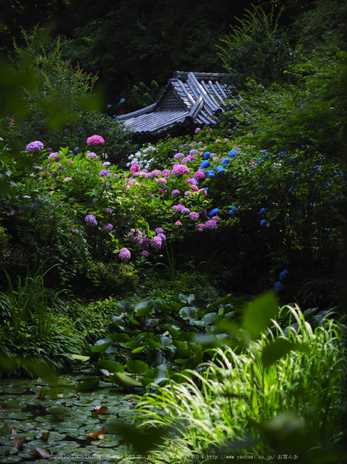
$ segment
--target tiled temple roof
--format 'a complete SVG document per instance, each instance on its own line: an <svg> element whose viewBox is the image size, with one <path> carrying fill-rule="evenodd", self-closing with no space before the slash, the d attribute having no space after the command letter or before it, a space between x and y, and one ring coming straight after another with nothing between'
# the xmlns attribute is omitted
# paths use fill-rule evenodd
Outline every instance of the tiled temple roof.
<svg viewBox="0 0 347 464"><path fill-rule="evenodd" d="M209 126L215 124L214 115L223 110L221 106L227 97L226 90L226 86L222 81L229 74L215 73L199 73L175 71L172 78L170 78L166 87L163 93L157 102L149 106L134 112L116 117L120 121L124 121L125 126L134 132L135 135L142 136L161 136L185 127Z"/></svg>

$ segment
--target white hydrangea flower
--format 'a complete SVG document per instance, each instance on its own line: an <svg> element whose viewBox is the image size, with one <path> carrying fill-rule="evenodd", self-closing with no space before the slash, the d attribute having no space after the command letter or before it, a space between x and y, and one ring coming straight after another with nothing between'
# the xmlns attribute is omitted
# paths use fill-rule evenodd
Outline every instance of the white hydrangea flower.
<svg viewBox="0 0 347 464"><path fill-rule="evenodd" d="M134 157L134 155L132 154L130 155L129 155L128 159L133 159Z"/></svg>

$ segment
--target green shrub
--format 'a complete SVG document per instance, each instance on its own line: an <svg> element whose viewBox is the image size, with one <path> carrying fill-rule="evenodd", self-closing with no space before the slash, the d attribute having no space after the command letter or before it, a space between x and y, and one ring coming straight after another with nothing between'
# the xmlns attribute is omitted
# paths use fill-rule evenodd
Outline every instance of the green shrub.
<svg viewBox="0 0 347 464"><path fill-rule="evenodd" d="M232 34L221 40L225 45L217 47L222 51L219 54L223 62L224 66L230 75L229 81L232 87L240 90L245 84L248 77L254 78L256 82L268 86L277 81L281 82L286 78L284 72L288 65L294 61L295 52L289 41L287 32L278 25L283 6L276 17L274 17L274 7L272 6L270 13L266 14L264 10L259 6L252 5L253 10L247 10L243 19L236 18L241 24L232 28Z"/></svg>
<svg viewBox="0 0 347 464"><path fill-rule="evenodd" d="M98 112L101 106L98 94L94 89L98 77L87 73L77 64L74 68L70 62L62 58L62 50L59 37L55 47L49 46L45 29L40 29L36 27L31 35L23 31L26 47L20 49L15 43L15 52L14 67L33 75L39 84L35 87L22 86L23 106L28 106L28 113L22 117L15 113L3 118L1 122L3 136L7 139L14 138L21 142L23 151L28 142L34 140L41 140L47 148L56 151L63 146L69 146L72 150L78 147L85 148L87 138L94 134L101 134L107 142L104 148L104 152L112 162L119 162L122 157L131 151L129 144L131 134L127 131L116 120Z"/></svg>
<svg viewBox="0 0 347 464"><path fill-rule="evenodd" d="M94 291L105 298L111 295L115 295L123 297L133 293L138 284L138 272L134 267L133 263L115 262L104 263L99 261L93 261L90 268L90 276L93 280L93 283L95 287Z"/></svg>

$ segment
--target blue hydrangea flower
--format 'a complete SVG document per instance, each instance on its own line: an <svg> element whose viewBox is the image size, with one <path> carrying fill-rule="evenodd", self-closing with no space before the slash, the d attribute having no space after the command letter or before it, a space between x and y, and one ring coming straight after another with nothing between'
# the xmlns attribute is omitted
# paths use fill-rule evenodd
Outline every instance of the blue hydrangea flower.
<svg viewBox="0 0 347 464"><path fill-rule="evenodd" d="M320 165L316 165L315 167L314 165L314 170L317 172L320 167Z"/></svg>
<svg viewBox="0 0 347 464"><path fill-rule="evenodd" d="M208 171L208 177L210 178L214 178L215 176L215 174L213 170L209 170L211 171Z"/></svg>
<svg viewBox="0 0 347 464"><path fill-rule="evenodd" d="M266 224L266 220L264 219L260 221L260 225L263 226Z"/></svg>
<svg viewBox="0 0 347 464"><path fill-rule="evenodd" d="M125 103L125 99L123 98L121 98L119 103L121 104Z"/></svg>
<svg viewBox="0 0 347 464"><path fill-rule="evenodd" d="M286 155L286 152L284 151L279 153L279 157Z"/></svg>
<svg viewBox="0 0 347 464"><path fill-rule="evenodd" d="M288 190L289 193L291 193L294 187L292 185Z"/></svg>
<svg viewBox="0 0 347 464"><path fill-rule="evenodd" d="M109 109L113 106L110 104L109 104L107 105L107 109Z"/></svg>
<svg viewBox="0 0 347 464"><path fill-rule="evenodd" d="M229 153L229 157L231 157L231 158L237 155L239 153L235 150L231 150Z"/></svg>
<svg viewBox="0 0 347 464"><path fill-rule="evenodd" d="M217 208L215 208L209 212L208 215L209 216L211 217L219 213L219 209Z"/></svg>
<svg viewBox="0 0 347 464"><path fill-rule="evenodd" d="M265 186L264 185L260 185L260 187L259 188L263 190L265 190Z"/></svg>
<svg viewBox="0 0 347 464"><path fill-rule="evenodd" d="M233 215L234 215L236 211L236 207L234 206L232 206L232 207L229 211L230 214Z"/></svg>
<svg viewBox="0 0 347 464"><path fill-rule="evenodd" d="M267 210L265 208L261 208L260 211L261 214L265 212Z"/></svg>
<svg viewBox="0 0 347 464"><path fill-rule="evenodd" d="M229 163L231 161L227 158L225 158L224 160L223 158L222 164L225 165Z"/></svg>
<svg viewBox="0 0 347 464"><path fill-rule="evenodd" d="M210 158L211 154L210 152L206 152L203 154L203 158L207 160L208 159Z"/></svg>
<svg viewBox="0 0 347 464"><path fill-rule="evenodd" d="M282 271L279 275L279 280L282 281L283 281L283 280L288 274L288 270L286 269Z"/></svg>
<svg viewBox="0 0 347 464"><path fill-rule="evenodd" d="M276 283L275 281L274 288L277 291L279 291L283 290L284 287L282 283L278 281Z"/></svg>
<svg viewBox="0 0 347 464"><path fill-rule="evenodd" d="M216 165L216 170L220 173L222 174L226 172L225 171L223 167L219 165L217 167Z"/></svg>
<svg viewBox="0 0 347 464"><path fill-rule="evenodd" d="M295 171L295 175L300 175L300 171Z"/></svg>
<svg viewBox="0 0 347 464"><path fill-rule="evenodd" d="M201 168L207 168L209 165L209 161L207 160L205 160L201 162Z"/></svg>

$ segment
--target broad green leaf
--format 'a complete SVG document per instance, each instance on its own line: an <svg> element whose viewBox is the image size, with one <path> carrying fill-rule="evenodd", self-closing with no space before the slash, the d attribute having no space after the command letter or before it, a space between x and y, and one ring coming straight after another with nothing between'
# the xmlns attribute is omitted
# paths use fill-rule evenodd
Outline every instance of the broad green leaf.
<svg viewBox="0 0 347 464"><path fill-rule="evenodd" d="M268 367L275 363L276 361L285 356L291 351L295 351L300 352L307 353L310 351L308 345L303 343L293 343L283 338L279 338L274 341L270 343L264 347L262 354L262 360L264 367Z"/></svg>
<svg viewBox="0 0 347 464"><path fill-rule="evenodd" d="M145 301L147 302L142 302L137 305L136 306L134 312L135 310L135 315L138 317L145 316L151 312L154 306L154 305L153 301Z"/></svg>
<svg viewBox="0 0 347 464"><path fill-rule="evenodd" d="M115 383L128 390L132 389L133 388L142 386L142 383L139 382L135 380L129 376L127 374L118 372L119 373L114 373L114 375L110 377L110 380L114 383Z"/></svg>
<svg viewBox="0 0 347 464"><path fill-rule="evenodd" d="M124 372L124 370L122 366L118 363L114 361L106 360L100 360L98 363L98 365L100 365L106 369L111 373Z"/></svg>
<svg viewBox="0 0 347 464"><path fill-rule="evenodd" d="M89 360L90 358L89 356L85 356L73 354L70 356L75 359L77 359L83 362L85 362Z"/></svg>
<svg viewBox="0 0 347 464"><path fill-rule="evenodd" d="M111 321L116 324L119 328L119 329L124 330L125 326L125 322L123 316L111 316Z"/></svg>
<svg viewBox="0 0 347 464"><path fill-rule="evenodd" d="M133 354L139 353L143 351L143 350L147 348L147 346L145 345L138 347L133 350L132 351Z"/></svg>
<svg viewBox="0 0 347 464"><path fill-rule="evenodd" d="M130 372L138 374L145 374L148 370L148 364L139 360L128 360L127 363L127 367Z"/></svg>
<svg viewBox="0 0 347 464"><path fill-rule="evenodd" d="M91 352L96 353L104 353L109 346L110 346L112 342L108 342L110 343L104 343L100 345L95 345L91 348Z"/></svg>
<svg viewBox="0 0 347 464"><path fill-rule="evenodd" d="M213 313L206 314L201 320L201 322L208 324L209 324L214 321L217 316L217 313L215 312L211 312Z"/></svg>
<svg viewBox="0 0 347 464"><path fill-rule="evenodd" d="M129 301L121 301L115 305L116 313L119 315L123 314L132 315L134 311L134 305Z"/></svg>
<svg viewBox="0 0 347 464"><path fill-rule="evenodd" d="M193 307L187 306L180 309L179 314L184 320L189 319L194 319L197 315L197 309Z"/></svg>

